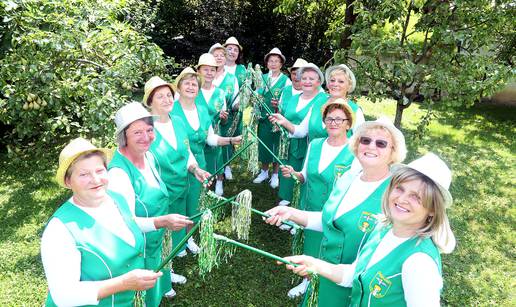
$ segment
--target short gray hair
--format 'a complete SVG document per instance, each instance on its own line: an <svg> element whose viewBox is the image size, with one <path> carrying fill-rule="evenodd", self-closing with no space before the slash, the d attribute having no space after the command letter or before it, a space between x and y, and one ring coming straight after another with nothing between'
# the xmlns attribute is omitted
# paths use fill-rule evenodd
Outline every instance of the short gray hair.
<svg viewBox="0 0 516 307"><path fill-rule="evenodd" d="M134 122L133 122L126 127L120 132L118 134L116 137L116 140L119 148L122 148L127 146L127 141L126 132L128 129ZM137 120L142 120L149 125L154 126L153 118L151 117L145 117Z"/></svg>

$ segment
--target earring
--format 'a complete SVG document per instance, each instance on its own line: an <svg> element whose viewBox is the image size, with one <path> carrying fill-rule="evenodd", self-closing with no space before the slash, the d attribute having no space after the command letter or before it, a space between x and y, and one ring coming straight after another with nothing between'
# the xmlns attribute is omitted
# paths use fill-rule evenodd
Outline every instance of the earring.
<svg viewBox="0 0 516 307"><path fill-rule="evenodd" d="M434 216L428 216L426 220L427 223L430 223L432 221L433 217Z"/></svg>

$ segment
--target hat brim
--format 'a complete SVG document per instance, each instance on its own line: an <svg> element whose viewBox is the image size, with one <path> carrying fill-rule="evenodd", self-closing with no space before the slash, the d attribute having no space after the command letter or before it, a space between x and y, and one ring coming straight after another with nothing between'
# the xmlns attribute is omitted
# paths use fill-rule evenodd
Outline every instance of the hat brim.
<svg viewBox="0 0 516 307"><path fill-rule="evenodd" d="M155 89L160 87L163 86L168 86L171 90L174 95L177 90L174 84L165 82L166 83L159 84L155 86L147 92L144 95L143 100L143 104L148 107L150 106L148 102L148 99L150 95Z"/></svg>
<svg viewBox="0 0 516 307"><path fill-rule="evenodd" d="M127 127L134 122L138 120L146 118L150 118L154 121L160 118L156 115L144 115L146 116L142 116L136 117L130 122L126 123L124 126L118 127L115 133L115 136L119 136L117 135L124 130Z"/></svg>
<svg viewBox="0 0 516 307"><path fill-rule="evenodd" d="M282 58L284 64L286 61L286 59L284 55L276 53L269 53L264 56L264 61L267 62L269 56L274 55L276 55L280 57L281 58Z"/></svg>
<svg viewBox="0 0 516 307"><path fill-rule="evenodd" d="M241 45L233 43L226 43L224 44L223 45L224 49L225 48L229 45L234 45L239 47L240 52L244 51L243 50L243 47Z"/></svg>
<svg viewBox="0 0 516 307"><path fill-rule="evenodd" d="M56 172L55 179L60 186L68 189L65 183L65 177L66 173L70 166L79 156L90 153L95 152L100 152L104 154L106 158L106 164L112 159L113 154L113 150L106 148L96 148L94 149L90 149L82 151L68 158L60 164Z"/></svg>

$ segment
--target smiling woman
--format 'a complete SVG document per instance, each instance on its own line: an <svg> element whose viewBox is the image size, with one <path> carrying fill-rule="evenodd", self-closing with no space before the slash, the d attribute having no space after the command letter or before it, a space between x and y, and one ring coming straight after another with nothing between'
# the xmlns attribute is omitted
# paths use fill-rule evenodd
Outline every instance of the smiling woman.
<svg viewBox="0 0 516 307"><path fill-rule="evenodd" d="M353 125L354 118L352 110L343 98L326 103L322 111L328 133L328 139L317 139L311 142L305 163L306 173L294 173L305 178L307 185L305 196L308 206L302 210L286 207L277 207L267 211L272 216L267 222L273 224L277 224L286 219L293 221L306 227L305 232L305 255L317 257L334 264L351 264L378 221L375 215L381 212L381 197L390 182L390 165L404 160L406 152L404 135L386 119L366 122L358 128L347 145L346 131ZM319 305L324 306L347 306L352 289L341 287L322 274L319 287ZM359 141L365 138L381 141L388 145L379 149L374 141L366 146ZM362 168L351 165L355 155ZM330 167L324 166L332 159L337 162L331 162ZM341 122L340 127L336 122Z"/></svg>

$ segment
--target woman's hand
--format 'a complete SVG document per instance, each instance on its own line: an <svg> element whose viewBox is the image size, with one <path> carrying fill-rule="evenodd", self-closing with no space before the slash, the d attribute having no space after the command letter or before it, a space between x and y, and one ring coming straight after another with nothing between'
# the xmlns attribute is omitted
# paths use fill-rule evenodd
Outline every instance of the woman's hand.
<svg viewBox="0 0 516 307"><path fill-rule="evenodd" d="M270 122L274 124L278 124L282 126L284 126L288 121L284 116L278 113L273 113L275 114L271 114L268 118Z"/></svg>
<svg viewBox="0 0 516 307"><path fill-rule="evenodd" d="M223 122L227 121L228 117L228 113L229 114L227 111L223 110L222 109L219 113L219 116L220 120L225 121Z"/></svg>
<svg viewBox="0 0 516 307"><path fill-rule="evenodd" d="M163 272L155 272L148 270L136 269L120 276L122 281L123 288L130 290L138 291L145 290L152 288L155 284L158 278L162 276Z"/></svg>
<svg viewBox="0 0 516 307"><path fill-rule="evenodd" d="M281 225L283 221L289 220L292 216L294 212L295 209L287 206L277 206L265 212L266 214L270 215L270 217L265 219L265 222L269 224L279 226Z"/></svg>
<svg viewBox="0 0 516 307"><path fill-rule="evenodd" d="M154 219L154 222L156 229L165 228L175 231L179 230L189 225L191 225L194 223L192 221L188 219L188 217L178 214L166 214L168 215L159 216Z"/></svg>
<svg viewBox="0 0 516 307"><path fill-rule="evenodd" d="M318 260L313 257L304 255L294 256L284 257L284 259L299 265L295 266L288 264L287 263L286 268L294 272L294 273L303 277L307 277L311 273L317 273L317 266ZM280 261L278 264L282 264Z"/></svg>
<svg viewBox="0 0 516 307"><path fill-rule="evenodd" d="M228 142L232 145L236 145L240 144L242 140L242 136L240 135L235 137L230 137L230 142Z"/></svg>
<svg viewBox="0 0 516 307"><path fill-rule="evenodd" d="M286 166L280 166L281 172L282 172L282 176L288 178L292 177L292 175L295 171L292 166L288 165L284 165Z"/></svg>
<svg viewBox="0 0 516 307"><path fill-rule="evenodd" d="M194 175L197 180L203 184L203 186L207 187L207 186L211 185L211 182L208 182L206 185L205 182L211 175L210 173L200 168L196 165L195 165L190 168L190 172Z"/></svg>
<svg viewBox="0 0 516 307"><path fill-rule="evenodd" d="M234 103L232 107L233 112L234 111L236 111L240 108L239 107L240 102L236 102L238 103Z"/></svg>

